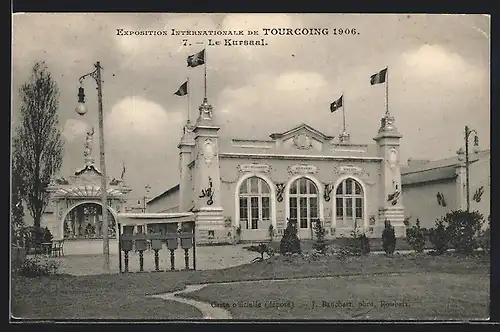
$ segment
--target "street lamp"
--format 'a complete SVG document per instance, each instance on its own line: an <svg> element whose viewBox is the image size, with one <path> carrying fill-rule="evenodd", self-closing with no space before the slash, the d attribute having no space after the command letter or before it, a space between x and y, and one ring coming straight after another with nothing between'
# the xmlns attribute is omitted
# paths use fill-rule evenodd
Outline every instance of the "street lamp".
<svg viewBox="0 0 500 332"><path fill-rule="evenodd" d="M474 132L474 146L477 147L479 146L479 140L477 131L473 129L471 129L467 126L465 126L465 154L466 162L465 160L466 168L466 196L467 212L470 212L470 202L469 175L469 138L472 132L473 134Z"/></svg>
<svg viewBox="0 0 500 332"><path fill-rule="evenodd" d="M80 87L78 93L78 103L75 109L78 114L83 116L87 111L85 104L85 97L83 85L83 80L87 77L93 77L97 84L98 110L99 134L100 152L101 183L101 194L102 216L103 240L104 269L109 270L110 268L109 245L108 222L107 197L106 178L104 141L103 118L102 86L101 72L102 68L99 61L94 64L95 68L93 72L84 75L79 78Z"/></svg>

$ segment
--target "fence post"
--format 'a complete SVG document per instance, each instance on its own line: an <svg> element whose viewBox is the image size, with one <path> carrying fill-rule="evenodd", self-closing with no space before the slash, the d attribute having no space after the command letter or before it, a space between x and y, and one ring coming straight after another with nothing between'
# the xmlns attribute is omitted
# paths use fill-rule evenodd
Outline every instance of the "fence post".
<svg viewBox="0 0 500 332"><path fill-rule="evenodd" d="M185 253L185 270L189 270L189 249L184 249Z"/></svg>
<svg viewBox="0 0 500 332"><path fill-rule="evenodd" d="M175 270L175 258L174 249L170 249L170 260L171 270Z"/></svg>
<svg viewBox="0 0 500 332"><path fill-rule="evenodd" d="M124 254L125 271L123 272L129 272L129 252L127 249Z"/></svg>
<svg viewBox="0 0 500 332"><path fill-rule="evenodd" d="M119 260L119 272L122 273L122 258L121 241L121 225L122 224L118 223L118 242Z"/></svg>
<svg viewBox="0 0 500 332"><path fill-rule="evenodd" d="M140 270L138 271L143 272L144 270L144 261L143 252L144 252L143 250L139 250L139 258Z"/></svg>
<svg viewBox="0 0 500 332"><path fill-rule="evenodd" d="M192 246L193 254L193 269L196 270L196 243L195 228L196 226L194 222L193 224L193 248Z"/></svg>

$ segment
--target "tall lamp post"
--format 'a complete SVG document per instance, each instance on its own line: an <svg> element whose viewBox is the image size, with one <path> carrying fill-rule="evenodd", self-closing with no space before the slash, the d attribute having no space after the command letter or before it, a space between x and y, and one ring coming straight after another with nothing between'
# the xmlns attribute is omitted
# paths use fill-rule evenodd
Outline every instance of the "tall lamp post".
<svg viewBox="0 0 500 332"><path fill-rule="evenodd" d="M466 178L466 200L467 212L470 212L470 199L469 178L469 138L472 132L473 134L474 132L474 146L477 147L479 146L479 140L478 135L476 130L472 129L471 129L467 126L465 126L465 150Z"/></svg>
<svg viewBox="0 0 500 332"><path fill-rule="evenodd" d="M149 191L150 193L151 186L148 184L145 186L146 194L144 197L144 213L146 213L146 201L148 197Z"/></svg>
<svg viewBox="0 0 500 332"><path fill-rule="evenodd" d="M102 216L103 240L104 269L109 270L110 268L109 243L108 223L107 196L106 179L104 139L103 120L102 84L101 73L102 68L99 61L94 64L95 70L80 77L79 80L80 85L78 95L78 103L75 110L79 115L83 115L87 113L87 109L85 105L85 97L83 85L84 79L90 76L96 81L97 85L98 109L99 135L100 153L101 183L101 194Z"/></svg>

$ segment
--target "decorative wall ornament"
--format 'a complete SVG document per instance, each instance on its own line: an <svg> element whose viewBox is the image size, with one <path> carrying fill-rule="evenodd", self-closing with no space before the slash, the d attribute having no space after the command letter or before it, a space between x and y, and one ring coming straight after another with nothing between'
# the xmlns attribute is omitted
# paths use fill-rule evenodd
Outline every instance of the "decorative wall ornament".
<svg viewBox="0 0 500 332"><path fill-rule="evenodd" d="M283 200L283 195L285 188L285 184L283 183L276 183L277 193L277 200L278 202L282 202Z"/></svg>
<svg viewBox="0 0 500 332"><path fill-rule="evenodd" d="M200 198L208 198L207 203L207 205L212 205L213 203L213 197L214 193L212 187L212 181L211 177L208 178L209 182L209 186L205 189L202 189L201 193L199 197Z"/></svg>
<svg viewBox="0 0 500 332"><path fill-rule="evenodd" d="M399 199L401 195L401 193L400 191L396 191L388 195L388 197L387 201L391 203L392 205L396 205L397 204Z"/></svg>
<svg viewBox="0 0 500 332"><path fill-rule="evenodd" d="M288 170L289 174L313 174L317 173L319 168L318 167L314 165L304 164L298 164L296 165L292 165L288 167Z"/></svg>
<svg viewBox="0 0 500 332"><path fill-rule="evenodd" d="M392 182L394 190L396 191L400 190L400 186L401 187L398 182L399 181L393 180Z"/></svg>
<svg viewBox="0 0 500 332"><path fill-rule="evenodd" d="M63 215L63 210L62 208L59 210L58 219L61 220Z"/></svg>
<svg viewBox="0 0 500 332"><path fill-rule="evenodd" d="M305 134L301 133L302 134L295 135L293 139L295 146L299 149L309 149L312 147L312 143L310 138Z"/></svg>
<svg viewBox="0 0 500 332"><path fill-rule="evenodd" d="M364 177L369 177L369 174L361 167L356 166L352 165L340 165L342 166L334 167L334 172L338 175L342 175L346 174L359 176Z"/></svg>
<svg viewBox="0 0 500 332"><path fill-rule="evenodd" d="M329 202L330 200L330 195L333 189L333 184L329 183L325 183L327 184L324 184L325 188L324 193L324 198L326 202Z"/></svg>
<svg viewBox="0 0 500 332"><path fill-rule="evenodd" d="M396 149L394 148L390 148L388 152L388 154L387 159L390 167L396 167L398 163L398 154Z"/></svg>
<svg viewBox="0 0 500 332"><path fill-rule="evenodd" d="M271 168L271 166L266 164L252 163L250 164L246 164L238 165L237 168L239 172L249 172L262 173L266 173L270 172Z"/></svg>
<svg viewBox="0 0 500 332"><path fill-rule="evenodd" d="M446 201L445 200L444 195L440 192L439 191L436 195L438 204L441 206L446 207L447 205Z"/></svg>
<svg viewBox="0 0 500 332"><path fill-rule="evenodd" d="M211 164L212 161L215 156L216 156L215 145L211 139L206 139L203 146L203 150L202 153L207 164Z"/></svg>
<svg viewBox="0 0 500 332"><path fill-rule="evenodd" d="M376 217L374 215L370 215L369 220L369 225L375 225L376 221Z"/></svg>
<svg viewBox="0 0 500 332"><path fill-rule="evenodd" d="M482 196L484 192L484 186L482 186L476 190L473 196L473 200L479 203L481 200Z"/></svg>

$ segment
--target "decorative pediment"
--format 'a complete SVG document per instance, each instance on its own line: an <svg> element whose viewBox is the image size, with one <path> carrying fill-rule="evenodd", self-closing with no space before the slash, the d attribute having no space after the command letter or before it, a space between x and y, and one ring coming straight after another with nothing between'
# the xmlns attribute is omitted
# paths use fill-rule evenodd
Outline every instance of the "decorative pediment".
<svg viewBox="0 0 500 332"><path fill-rule="evenodd" d="M283 133L274 133L269 136L274 140L280 139L284 140L290 138L303 134L311 138L313 138L322 142L329 141L335 137L326 135L306 124L302 124Z"/></svg>
<svg viewBox="0 0 500 332"><path fill-rule="evenodd" d="M301 150L315 149L321 151L324 143L331 141L334 137L326 135L306 124L301 124L301 125L285 132L281 133L276 133L269 135L273 140L281 142L283 147L288 148L295 148Z"/></svg>

